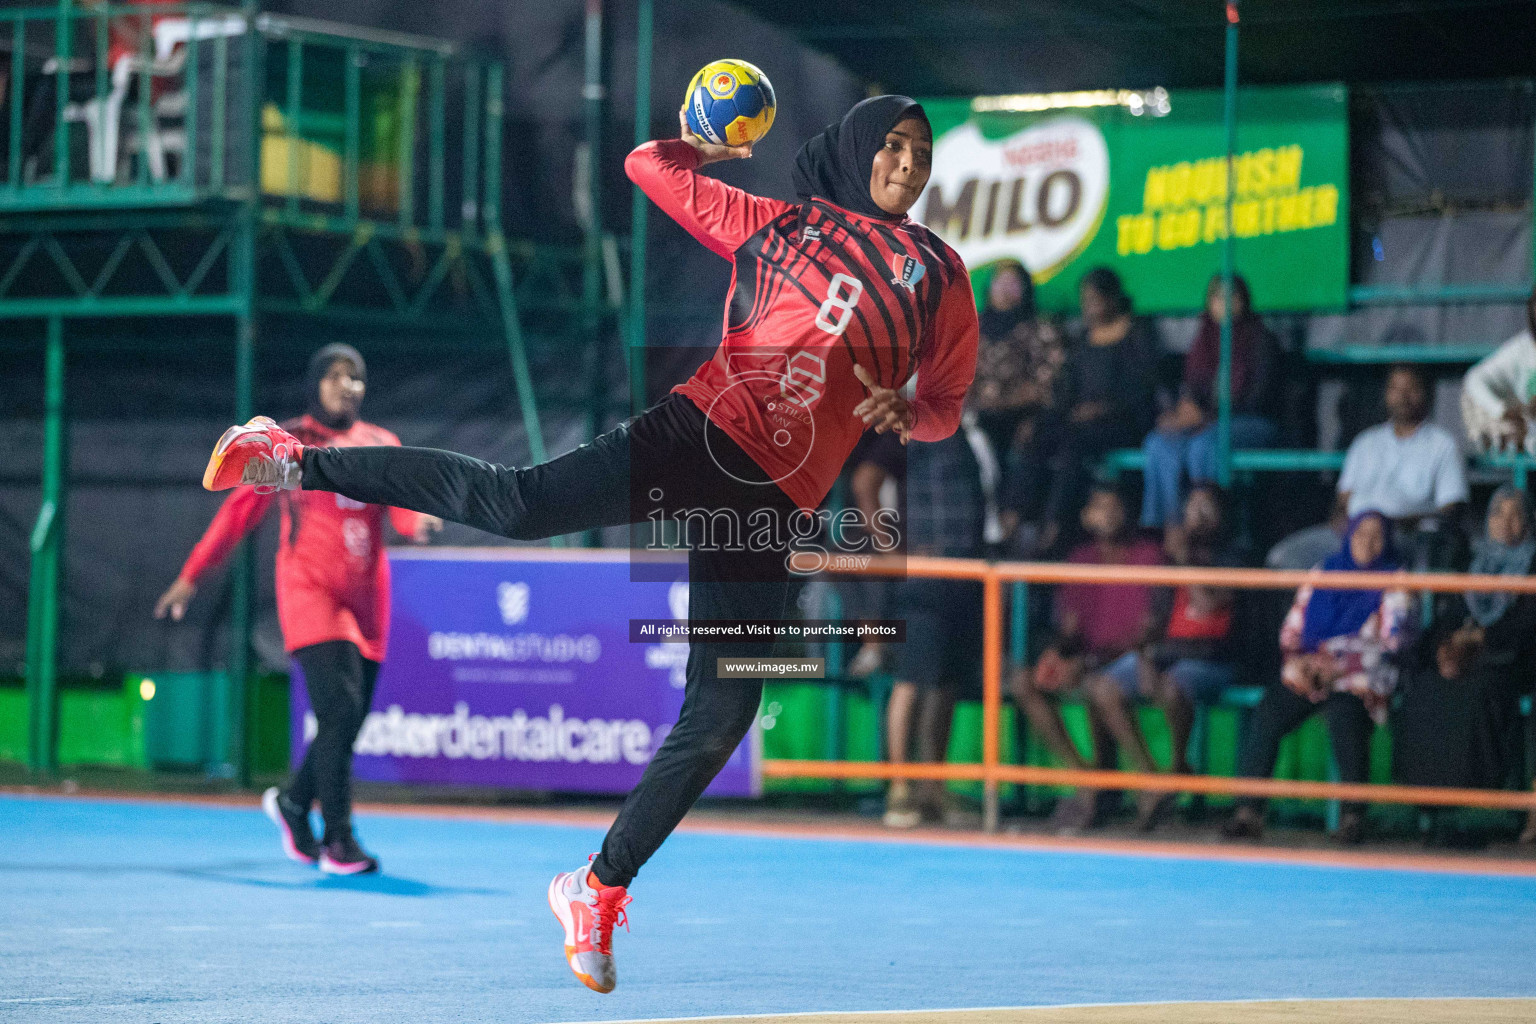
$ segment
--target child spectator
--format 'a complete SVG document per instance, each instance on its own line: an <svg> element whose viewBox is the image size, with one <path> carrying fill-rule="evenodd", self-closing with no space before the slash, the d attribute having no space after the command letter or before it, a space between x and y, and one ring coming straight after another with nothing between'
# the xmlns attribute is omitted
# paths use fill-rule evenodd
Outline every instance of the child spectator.
<svg viewBox="0 0 1536 1024"><path fill-rule="evenodd" d="M1059 705L1061 698L1078 687L1087 674L1092 673L1145 643L1150 625L1151 589L1145 586L1114 584L1070 584L1059 587L1055 595L1055 634L1033 668L1022 669L1012 680L1014 700L1054 755L1070 768L1088 768L1089 764L1068 736ZM1129 516L1123 498L1112 486L1095 486L1081 514L1081 522L1090 539L1072 551L1067 561L1076 565L1156 565L1162 561L1159 544L1129 534ZM1059 831L1070 832L1093 826L1097 815L1097 794L1086 790L1076 799L1059 804L1053 823ZM1096 735L1093 751L1103 767L1113 767L1112 742ZM1094 715L1096 730L1103 728Z"/></svg>
<svg viewBox="0 0 1536 1024"><path fill-rule="evenodd" d="M1086 682L1086 689L1101 719L1139 772L1158 771L1135 715L1135 705L1151 701L1163 710L1169 724L1172 746L1171 772L1189 774L1187 752L1195 704L1216 702L1224 689L1236 683L1238 598L1234 590L1204 586L1185 586L1155 590L1147 642L1116 660ZM1184 505L1180 542L1171 553L1176 565L1235 567L1244 563L1239 552L1226 538L1218 490L1206 484L1192 490ZM1138 797L1137 830L1150 832L1172 805L1176 794L1147 792Z"/></svg>

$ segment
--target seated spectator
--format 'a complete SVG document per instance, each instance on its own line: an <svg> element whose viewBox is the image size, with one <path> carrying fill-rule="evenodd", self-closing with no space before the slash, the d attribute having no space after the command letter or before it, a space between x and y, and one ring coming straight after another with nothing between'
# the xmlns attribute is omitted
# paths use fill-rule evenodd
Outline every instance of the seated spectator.
<svg viewBox="0 0 1536 1024"><path fill-rule="evenodd" d="M1065 360L1064 338L1054 323L1037 315L1032 279L1021 263L1007 258L993 265L985 307L980 314L980 342L976 373L968 401L1003 470L999 490L1006 503L1003 513L1003 533L1012 534L1020 521L1033 522L1039 515L1039 496L1013 479L1024 465L1031 480L1039 480L1043 447L1038 426L1041 416L1054 408L1057 380Z"/></svg>
<svg viewBox="0 0 1536 1024"><path fill-rule="evenodd" d="M895 678L886 712L889 760L894 764L945 761L955 700L980 698L983 614L981 583L968 580L914 577L898 582L893 598L897 617L906 623L905 642L897 646ZM938 442L913 442L907 446L907 506L903 530L909 555L978 558L983 552L984 510L980 469L965 431ZM910 828L945 815L945 787L939 780L894 780L888 790L884 824L894 828ZM908 755L916 721L916 757Z"/></svg>
<svg viewBox="0 0 1536 1024"><path fill-rule="evenodd" d="M1536 289L1526 304L1527 328L1506 341L1493 353L1474 365L1465 376L1461 396L1461 408L1467 434L1482 451L1521 451L1536 455Z"/></svg>
<svg viewBox="0 0 1536 1024"><path fill-rule="evenodd" d="M1183 381L1177 405L1159 416L1156 429L1144 439L1144 495L1140 526L1176 532L1181 519L1183 476L1196 485L1218 480L1217 421L1217 378L1220 360L1220 338L1223 309L1222 281L1219 275L1210 281L1198 331L1185 360ZM1231 391L1231 444L1234 450L1272 446L1279 435L1274 413L1279 392L1279 342L1253 310L1248 285L1242 277L1233 278L1233 315L1230 371Z"/></svg>
<svg viewBox="0 0 1536 1024"><path fill-rule="evenodd" d="M1133 315L1131 300L1114 271L1100 266L1086 273L1079 287L1084 329L1069 347L1055 413L1036 427L1045 446L1032 473L1026 464L1015 478L1022 493L1043 495L1038 550L1050 551L1059 543L1062 527L1083 502L1094 466L1111 449L1137 444L1152 425L1155 402L1157 360L1161 344L1150 321Z"/></svg>
<svg viewBox="0 0 1536 1024"><path fill-rule="evenodd" d="M1458 594L1446 614L1439 616L1405 682L1403 697L1394 717L1395 777L1403 784L1500 789L1521 765L1519 696L1530 691L1536 671L1536 596L1499 593ZM1536 536L1524 494L1508 484L1495 493L1489 504L1484 537L1475 544L1471 573L1528 577L1536 554Z"/></svg>
<svg viewBox="0 0 1536 1024"><path fill-rule="evenodd" d="M1325 713L1341 782L1368 782L1371 723L1383 724L1398 672L1392 658L1402 646L1408 626L1409 597L1404 590L1333 590L1303 586L1282 628L1280 644L1284 657L1280 685L1270 687L1255 710L1240 757L1239 776L1265 778L1273 774L1281 740L1320 709ZM1326 571L1395 571L1401 567L1392 545L1390 521L1380 512L1368 509L1351 518L1341 548L1319 566ZM1263 800L1242 798L1222 834L1229 838L1261 838L1263 829ZM1364 804L1345 804L1335 838L1348 845L1362 841L1364 829Z"/></svg>
<svg viewBox="0 0 1536 1024"><path fill-rule="evenodd" d="M1464 461L1454 436L1428 419L1429 389L1420 369L1400 364L1389 373L1385 397L1389 421L1361 432L1349 447L1338 484L1339 499L1351 518L1372 509L1395 521L1399 536L1410 539L1407 563L1413 570L1446 569L1464 562L1464 541L1454 519L1469 496Z"/></svg>
<svg viewBox="0 0 1536 1024"><path fill-rule="evenodd" d="M1144 644L1150 624L1151 588L1135 585L1068 584L1057 588L1054 605L1056 632L1033 667L1020 670L1012 680L1013 697L1029 722L1055 756L1068 767L1082 769L1090 766L1068 735L1058 704L1063 696L1079 687L1084 678ZM1129 517L1123 498L1112 486L1100 485L1093 490L1081 515L1082 524L1091 539L1073 550L1066 561L1075 564L1108 565L1156 565L1162 561L1159 545L1128 533ZM1091 827L1097 820L1097 793L1086 791L1059 805L1053 823L1063 833ZM1096 763L1101 767L1114 768L1113 740L1102 734L1102 724L1094 714L1095 739L1093 745Z"/></svg>
<svg viewBox="0 0 1536 1024"><path fill-rule="evenodd" d="M1237 595L1231 589L1202 586L1185 586L1155 590L1147 642L1127 653L1090 678L1084 687L1103 721L1138 772L1150 773L1158 770L1135 715L1135 706L1149 701L1162 709L1169 724L1172 749L1171 771L1182 775L1191 772L1187 754L1195 704L1216 702L1224 689L1236 683ZM1180 543L1172 554L1175 565L1236 567L1244 561L1225 535L1219 492L1209 484L1194 488L1185 501ZM1173 804L1176 794L1147 792L1138 797L1137 830L1150 832Z"/></svg>

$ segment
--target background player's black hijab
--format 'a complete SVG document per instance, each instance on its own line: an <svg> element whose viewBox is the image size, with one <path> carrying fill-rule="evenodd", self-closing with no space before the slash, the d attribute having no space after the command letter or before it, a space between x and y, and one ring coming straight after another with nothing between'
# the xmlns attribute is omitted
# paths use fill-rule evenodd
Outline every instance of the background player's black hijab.
<svg viewBox="0 0 1536 1024"><path fill-rule="evenodd" d="M853 106L838 124L831 125L802 146L796 158L793 181L797 196L806 200L816 195L856 214L887 220L897 220L875 203L870 191L873 160L885 141L885 136L903 119L915 117L927 122L926 114L920 104L906 95L882 95L866 99Z"/></svg>
<svg viewBox="0 0 1536 1024"><path fill-rule="evenodd" d="M331 343L317 350L310 359L305 379L308 415L330 429L340 431L349 429L357 419L355 415L329 413L320 401L319 384L334 363L341 358L351 362L359 379L366 380L366 367L362 355L353 347L343 343Z"/></svg>

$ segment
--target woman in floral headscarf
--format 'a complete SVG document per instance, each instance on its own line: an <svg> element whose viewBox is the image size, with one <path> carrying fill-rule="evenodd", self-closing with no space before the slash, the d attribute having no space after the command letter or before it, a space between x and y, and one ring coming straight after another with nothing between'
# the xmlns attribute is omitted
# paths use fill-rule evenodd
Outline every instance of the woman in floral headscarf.
<svg viewBox="0 0 1536 1024"><path fill-rule="evenodd" d="M1397 668L1391 657L1402 648L1408 627L1409 595L1403 590L1336 590L1302 586L1281 630L1280 643L1284 656L1280 685L1270 687L1256 709L1239 765L1239 776L1268 778L1274 770L1281 740L1319 710L1325 711L1341 782L1367 782L1369 767L1369 743L1373 725L1386 722L1387 702L1397 682ZM1339 550L1318 567L1329 572L1389 572L1402 568L1392 544L1390 521L1381 513L1370 509L1351 517ZM1260 838L1263 828L1263 801L1243 798L1223 832L1228 838ZM1335 838L1352 845L1363 838L1364 804L1346 804Z"/></svg>

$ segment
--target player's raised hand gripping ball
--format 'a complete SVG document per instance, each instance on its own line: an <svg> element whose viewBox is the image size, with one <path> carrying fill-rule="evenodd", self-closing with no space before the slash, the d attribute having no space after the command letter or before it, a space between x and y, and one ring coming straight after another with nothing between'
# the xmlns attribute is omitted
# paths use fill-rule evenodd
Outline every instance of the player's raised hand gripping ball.
<svg viewBox="0 0 1536 1024"><path fill-rule="evenodd" d="M776 110L775 92L766 75L753 64L738 59L724 59L712 62L700 70L690 82L684 105L685 116L689 130L702 139L713 144L735 147L754 143L767 133L773 122Z"/></svg>

